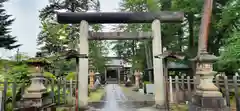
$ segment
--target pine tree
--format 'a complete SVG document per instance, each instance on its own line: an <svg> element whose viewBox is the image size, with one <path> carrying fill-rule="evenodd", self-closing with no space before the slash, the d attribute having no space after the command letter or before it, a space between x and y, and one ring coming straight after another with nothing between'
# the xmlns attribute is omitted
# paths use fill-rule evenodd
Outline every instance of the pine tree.
<svg viewBox="0 0 240 111"><path fill-rule="evenodd" d="M18 45L14 45L17 41L15 36L14 38L11 34L10 36L11 28L8 27L13 23L14 19L10 19L11 15L6 14L6 10L3 7L3 3L9 1L7 0L0 0L0 48L9 49L11 49L16 48L20 46L18 43Z"/></svg>

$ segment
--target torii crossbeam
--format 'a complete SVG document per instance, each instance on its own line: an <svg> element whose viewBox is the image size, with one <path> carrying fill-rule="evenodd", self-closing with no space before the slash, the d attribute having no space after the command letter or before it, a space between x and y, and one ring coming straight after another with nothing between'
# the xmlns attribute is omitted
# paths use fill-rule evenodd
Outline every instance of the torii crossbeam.
<svg viewBox="0 0 240 111"><path fill-rule="evenodd" d="M59 23L67 24L65 23L79 24L80 21L84 20L88 21L88 23L96 24L97 23L150 23L154 20L157 19L161 21L162 23L173 22L179 22L183 21L184 13L180 12L173 12L167 11L163 11L161 12L155 12L157 13L149 12L99 12L86 12L88 13L80 12L79 13L71 12L57 13L57 19Z"/></svg>

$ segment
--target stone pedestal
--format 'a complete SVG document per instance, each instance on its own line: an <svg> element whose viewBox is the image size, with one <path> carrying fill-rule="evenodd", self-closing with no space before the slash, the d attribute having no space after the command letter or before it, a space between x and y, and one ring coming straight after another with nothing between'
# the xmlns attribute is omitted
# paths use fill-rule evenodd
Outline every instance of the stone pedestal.
<svg viewBox="0 0 240 111"><path fill-rule="evenodd" d="M200 79L199 82L200 82L196 89L196 90L190 102L189 107L189 111L229 111L229 109L226 105L225 99L222 96L221 91L220 93L217 87L216 87L212 81L214 76L216 73L215 71L214 73L212 66L213 62L217 60L217 57L213 55L208 54L206 51L207 50L202 50L200 54L193 60L196 61L196 74L199 75Z"/></svg>
<svg viewBox="0 0 240 111"><path fill-rule="evenodd" d="M189 111L230 111L230 110L226 105L225 99L222 97L206 97L198 95L194 95L192 98L192 100L189 105Z"/></svg>
<svg viewBox="0 0 240 111"><path fill-rule="evenodd" d="M23 96L22 103L21 101L21 106L19 107L24 108L25 111L29 111L26 109L30 108L28 109L40 109L46 105L48 105L52 103L52 99L50 98L46 92L47 90L44 86L42 82L43 78L42 74L40 73L37 73L33 74L33 76L31 80L31 83L30 88L29 86Z"/></svg>

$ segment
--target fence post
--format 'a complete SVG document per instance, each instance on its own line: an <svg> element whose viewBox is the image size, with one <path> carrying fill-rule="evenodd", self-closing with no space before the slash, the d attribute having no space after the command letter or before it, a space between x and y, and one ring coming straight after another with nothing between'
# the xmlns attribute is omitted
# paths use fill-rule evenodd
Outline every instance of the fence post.
<svg viewBox="0 0 240 111"><path fill-rule="evenodd" d="M63 82L63 97L64 95L63 99L63 103L66 103L66 99L67 101L66 96L66 79L64 79Z"/></svg>
<svg viewBox="0 0 240 111"><path fill-rule="evenodd" d="M193 79L194 91L196 90L197 80L196 76L194 76Z"/></svg>
<svg viewBox="0 0 240 111"><path fill-rule="evenodd" d="M70 81L70 96L71 100L70 98L71 102L72 104L73 102L72 98L73 96L73 82L71 78Z"/></svg>
<svg viewBox="0 0 240 111"><path fill-rule="evenodd" d="M234 85L235 93L236 107L236 111L240 111L239 99L238 90L238 80L237 82L238 78L237 77L239 76L233 76Z"/></svg>
<svg viewBox="0 0 240 111"><path fill-rule="evenodd" d="M190 76L187 76L187 83L188 95L188 102L190 100L191 96L191 87L190 83L191 85L190 80Z"/></svg>
<svg viewBox="0 0 240 111"><path fill-rule="evenodd" d="M57 95L57 104L60 105L60 94L61 86L60 88L61 84L61 79L58 79L57 84L58 88L57 93L58 97Z"/></svg>
<svg viewBox="0 0 240 111"><path fill-rule="evenodd" d="M176 90L175 93L176 97L175 95L176 99L177 104L179 99L178 100L179 95L178 97L179 93L179 80L178 76L175 76L175 86Z"/></svg>
<svg viewBox="0 0 240 111"><path fill-rule="evenodd" d="M13 82L12 87L12 108L14 109L16 106L16 89L17 85L16 82Z"/></svg>
<svg viewBox="0 0 240 111"><path fill-rule="evenodd" d="M4 111L4 106L3 95L3 91L0 91L0 110L3 111Z"/></svg>
<svg viewBox="0 0 240 111"><path fill-rule="evenodd" d="M216 85L220 90L219 78L219 76L216 76L215 81L216 81Z"/></svg>
<svg viewBox="0 0 240 111"><path fill-rule="evenodd" d="M228 77L226 76L224 76L224 83L225 91L226 103L229 108L230 106L230 99L229 94L228 81Z"/></svg>
<svg viewBox="0 0 240 111"><path fill-rule="evenodd" d="M51 93L52 98L52 102L55 103L55 97L54 84L54 79L51 79L51 89L52 95Z"/></svg>
<svg viewBox="0 0 240 111"><path fill-rule="evenodd" d="M170 103L173 103L173 93L172 80L172 76L169 76L169 84L170 98Z"/></svg>
<svg viewBox="0 0 240 111"><path fill-rule="evenodd" d="M1 98L2 100L0 101L1 103L1 111L6 111L6 104L5 103L7 94L8 80L6 79L4 79L4 89L1 93L3 94L1 94Z"/></svg>
<svg viewBox="0 0 240 111"><path fill-rule="evenodd" d="M71 78L70 80L70 95L72 98L73 94L73 82Z"/></svg>
<svg viewBox="0 0 240 111"><path fill-rule="evenodd" d="M25 81L23 81L23 83L21 87L21 94L22 96L25 92Z"/></svg>
<svg viewBox="0 0 240 111"><path fill-rule="evenodd" d="M184 86L185 88L184 83L184 76L181 76L181 87L184 93Z"/></svg>

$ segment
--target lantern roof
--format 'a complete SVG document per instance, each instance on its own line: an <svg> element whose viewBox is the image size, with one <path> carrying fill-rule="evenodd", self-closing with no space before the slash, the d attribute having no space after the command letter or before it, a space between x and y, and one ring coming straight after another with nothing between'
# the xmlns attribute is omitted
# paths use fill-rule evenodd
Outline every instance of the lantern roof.
<svg viewBox="0 0 240 111"><path fill-rule="evenodd" d="M200 51L202 52L197 56L195 58L191 59L192 61L201 62L214 62L218 60L218 57L214 56L216 55L210 54L204 49Z"/></svg>
<svg viewBox="0 0 240 111"><path fill-rule="evenodd" d="M72 49L67 51L66 51L64 55L65 57L65 59L69 60L73 58L80 58L81 55L78 53L78 51Z"/></svg>
<svg viewBox="0 0 240 111"><path fill-rule="evenodd" d="M170 61L167 63L167 66L168 70L187 70L191 69L188 65L183 63ZM145 71L153 70L152 66L151 68L145 69Z"/></svg>
<svg viewBox="0 0 240 111"><path fill-rule="evenodd" d="M160 57L165 59L166 58L170 58L182 60L185 58L185 55L181 52L167 51L162 52L164 53L154 56L157 58L159 58Z"/></svg>
<svg viewBox="0 0 240 111"><path fill-rule="evenodd" d="M34 57L36 58L31 58L27 60L26 61L28 65L39 66L44 66L52 64L46 59L41 57Z"/></svg>

